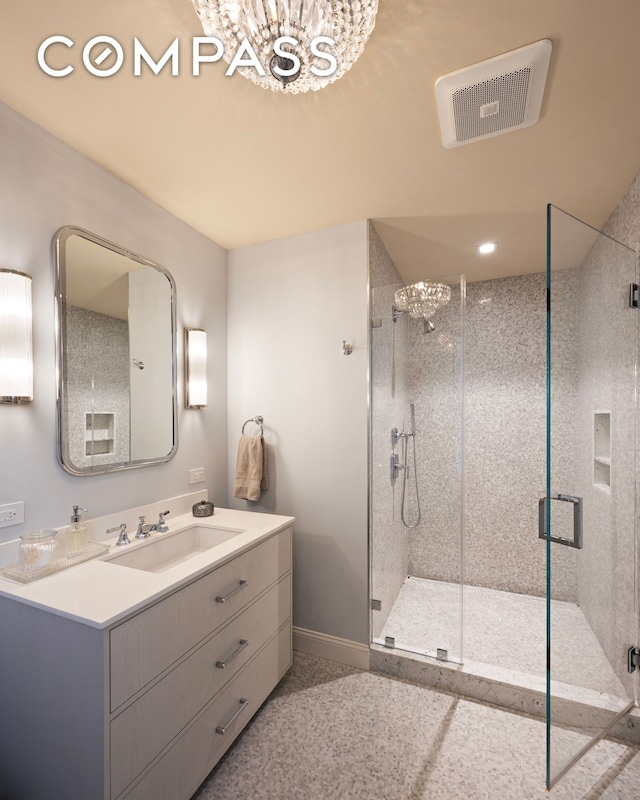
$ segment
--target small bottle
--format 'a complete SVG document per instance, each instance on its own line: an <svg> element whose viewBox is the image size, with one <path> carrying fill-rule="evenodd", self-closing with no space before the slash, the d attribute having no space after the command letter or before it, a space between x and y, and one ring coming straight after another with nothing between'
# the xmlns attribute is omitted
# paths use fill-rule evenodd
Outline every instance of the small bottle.
<svg viewBox="0 0 640 800"><path fill-rule="evenodd" d="M74 504L73 509L73 513L70 520L71 524L66 530L65 549L66 556L70 558L81 554L87 548L87 533L86 526L82 523L82 518L79 512L84 510L85 514L87 510Z"/></svg>

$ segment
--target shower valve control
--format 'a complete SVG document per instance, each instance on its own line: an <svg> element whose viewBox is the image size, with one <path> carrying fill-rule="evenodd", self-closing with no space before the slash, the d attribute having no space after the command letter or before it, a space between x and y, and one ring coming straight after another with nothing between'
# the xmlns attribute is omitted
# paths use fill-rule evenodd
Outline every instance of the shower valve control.
<svg viewBox="0 0 640 800"><path fill-rule="evenodd" d="M392 447L395 447L400 439L405 438L412 437L414 434L410 432L399 431L398 428L391 428L391 443Z"/></svg>
<svg viewBox="0 0 640 800"><path fill-rule="evenodd" d="M406 465L400 464L398 459L398 455L394 453L390 458L390 471L391 481L394 482L397 478L400 470L407 470L410 468Z"/></svg>

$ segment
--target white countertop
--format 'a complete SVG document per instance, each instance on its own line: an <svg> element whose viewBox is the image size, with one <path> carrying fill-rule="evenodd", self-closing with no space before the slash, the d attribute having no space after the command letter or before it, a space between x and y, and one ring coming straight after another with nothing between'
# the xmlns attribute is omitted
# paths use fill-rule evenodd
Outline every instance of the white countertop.
<svg viewBox="0 0 640 800"><path fill-rule="evenodd" d="M111 545L107 556L86 562L25 585L0 577L0 596L26 604L99 628L105 628L161 596L182 586L293 523L294 517L216 508L214 516L194 517L190 512L168 521L169 532L165 533L152 533L149 539L136 541L130 532L131 545L115 548L117 536L100 543ZM149 572L105 561L116 553L128 552L195 525L208 527L239 530L230 539L205 551L196 552L187 559L159 572Z"/></svg>

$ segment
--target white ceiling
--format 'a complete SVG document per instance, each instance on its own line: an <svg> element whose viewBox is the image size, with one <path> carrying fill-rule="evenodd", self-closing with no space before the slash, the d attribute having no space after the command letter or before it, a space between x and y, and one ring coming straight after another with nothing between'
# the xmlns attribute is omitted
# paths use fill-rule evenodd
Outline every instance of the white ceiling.
<svg viewBox="0 0 640 800"><path fill-rule="evenodd" d="M265 91L239 75L227 79L222 64L205 65L199 78L190 75L190 37L203 35L190 0L112 0L108 3L89 3L84 0L38 0L34 3L4 3L0 31L0 98L224 247L231 248L371 217L406 281L465 272L471 280L543 270L545 206L550 201L599 228L640 168L640 2L636 0L381 0L376 27L361 59L341 80L317 93L289 95ZM531 127L449 150L442 148L434 91L437 77L544 38L552 39L553 50L540 121ZM126 63L118 74L108 79L92 77L81 66L81 47L98 33L115 37L125 47ZM157 58L177 35L181 44L181 74L133 77L130 46L135 35ZM37 66L36 51L42 41L53 34L69 36L76 47L51 50L51 60L69 58L77 69L65 79L48 78ZM499 242L495 256L478 257L474 247L485 239Z"/></svg>

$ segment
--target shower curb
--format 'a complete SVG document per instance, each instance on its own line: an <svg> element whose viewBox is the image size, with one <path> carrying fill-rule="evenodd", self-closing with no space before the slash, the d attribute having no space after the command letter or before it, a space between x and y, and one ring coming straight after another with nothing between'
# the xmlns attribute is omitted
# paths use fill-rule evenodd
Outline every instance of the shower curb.
<svg viewBox="0 0 640 800"><path fill-rule="evenodd" d="M546 719L546 694L542 685L545 679L508 670L493 669L481 664L460 665L373 644L370 651L370 669L434 688L517 712ZM552 698L554 724L570 727L590 735L595 735L606 727L616 715L619 705L615 699L594 691L583 690L557 683ZM640 745L640 709L635 708L621 721L615 725L607 738L629 744Z"/></svg>

